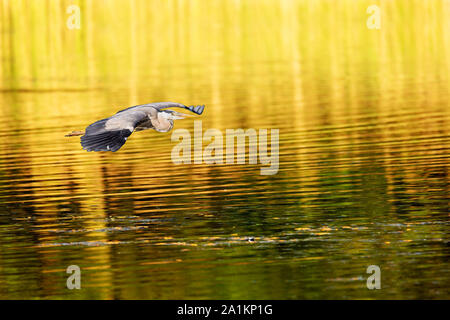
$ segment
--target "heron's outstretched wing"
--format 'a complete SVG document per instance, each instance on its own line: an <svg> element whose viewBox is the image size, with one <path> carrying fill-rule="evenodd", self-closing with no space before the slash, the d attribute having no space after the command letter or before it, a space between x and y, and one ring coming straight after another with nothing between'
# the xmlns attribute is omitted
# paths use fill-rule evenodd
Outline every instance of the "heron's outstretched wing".
<svg viewBox="0 0 450 320"><path fill-rule="evenodd" d="M85 133L81 138L81 144L83 148L88 151L110 151L114 152L120 149L125 143L127 139L138 125L148 120L148 114L143 110L135 109L137 110L129 110L128 112L118 113L108 118L100 120L90 125L86 128Z"/></svg>
<svg viewBox="0 0 450 320"><path fill-rule="evenodd" d="M170 102L155 102L157 103L152 103L140 105L135 106L124 109L116 113L118 114L132 109L137 110L141 108L150 107L160 110L176 107L186 109L198 115L202 114L205 107L204 105L192 106L186 106L182 104L178 103Z"/></svg>

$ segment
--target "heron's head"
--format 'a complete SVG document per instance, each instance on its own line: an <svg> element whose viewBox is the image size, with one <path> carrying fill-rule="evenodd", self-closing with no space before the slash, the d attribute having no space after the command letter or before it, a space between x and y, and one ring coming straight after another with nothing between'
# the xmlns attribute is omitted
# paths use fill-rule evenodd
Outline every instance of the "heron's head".
<svg viewBox="0 0 450 320"><path fill-rule="evenodd" d="M162 117L168 120L172 120L183 119L188 116L192 116L187 114L177 112L172 110L164 110L160 112L161 117Z"/></svg>

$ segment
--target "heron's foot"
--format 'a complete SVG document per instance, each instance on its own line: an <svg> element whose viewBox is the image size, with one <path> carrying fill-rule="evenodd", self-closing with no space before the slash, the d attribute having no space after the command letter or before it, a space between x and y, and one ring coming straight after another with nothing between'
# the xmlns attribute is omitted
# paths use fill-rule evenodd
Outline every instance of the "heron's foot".
<svg viewBox="0 0 450 320"><path fill-rule="evenodd" d="M66 136L65 134L65 137L69 137L76 136L84 135L84 132L82 131L72 131L72 132L67 134Z"/></svg>

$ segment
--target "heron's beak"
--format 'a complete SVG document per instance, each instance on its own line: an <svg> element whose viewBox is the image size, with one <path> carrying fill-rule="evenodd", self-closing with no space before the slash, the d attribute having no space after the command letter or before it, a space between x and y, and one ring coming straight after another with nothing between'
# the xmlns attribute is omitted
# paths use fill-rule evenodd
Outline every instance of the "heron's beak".
<svg viewBox="0 0 450 320"><path fill-rule="evenodd" d="M173 112L171 115L173 120L183 119L187 117L192 117L192 115L181 113L174 111Z"/></svg>

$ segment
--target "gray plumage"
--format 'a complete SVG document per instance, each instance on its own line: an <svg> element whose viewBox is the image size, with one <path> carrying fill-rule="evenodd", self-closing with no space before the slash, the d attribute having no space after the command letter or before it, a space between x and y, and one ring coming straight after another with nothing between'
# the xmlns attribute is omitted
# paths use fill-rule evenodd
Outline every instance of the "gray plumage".
<svg viewBox="0 0 450 320"><path fill-rule="evenodd" d="M167 102L148 103L127 108L118 112L112 116L95 122L87 127L81 139L82 148L88 151L110 151L114 152L120 149L125 143L128 137L135 131L140 131L148 129L153 129L159 132L169 132L173 127L173 120L182 119L190 115L169 110L164 109L176 107L186 109L198 115L202 114L205 106L192 106L188 107L179 103Z"/></svg>

